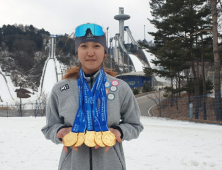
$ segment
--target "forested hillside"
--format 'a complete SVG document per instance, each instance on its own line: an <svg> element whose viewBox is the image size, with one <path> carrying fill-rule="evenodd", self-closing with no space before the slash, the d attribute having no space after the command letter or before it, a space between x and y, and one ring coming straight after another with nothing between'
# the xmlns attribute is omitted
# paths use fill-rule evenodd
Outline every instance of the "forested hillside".
<svg viewBox="0 0 222 170"><path fill-rule="evenodd" d="M39 86L40 78L42 74L42 70L46 59L47 59L49 52L50 33L42 28L42 29L35 28L33 25L19 25L15 24L13 25L3 25L0 29L0 64L2 71L11 73L11 77L15 86L19 86L20 83L22 83L23 87L27 87L35 89ZM64 35L59 35L56 39L56 55L59 60L67 65L69 65L74 54L75 49L74 48L74 40L70 38L69 39L67 34Z"/></svg>

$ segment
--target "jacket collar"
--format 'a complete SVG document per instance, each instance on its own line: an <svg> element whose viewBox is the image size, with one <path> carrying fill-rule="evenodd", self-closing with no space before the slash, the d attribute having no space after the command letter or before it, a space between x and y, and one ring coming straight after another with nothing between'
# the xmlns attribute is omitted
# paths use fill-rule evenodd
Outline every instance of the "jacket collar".
<svg viewBox="0 0 222 170"><path fill-rule="evenodd" d="M86 79L87 83L88 81L89 83L92 78L94 82L97 78L100 72L100 70L99 70L95 72L90 74L84 74L86 73L83 74L85 79Z"/></svg>

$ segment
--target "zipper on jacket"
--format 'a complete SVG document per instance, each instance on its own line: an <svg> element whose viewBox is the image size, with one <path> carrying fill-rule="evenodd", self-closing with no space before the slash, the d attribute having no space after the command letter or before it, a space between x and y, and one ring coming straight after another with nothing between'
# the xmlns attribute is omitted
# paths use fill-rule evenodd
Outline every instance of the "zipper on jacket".
<svg viewBox="0 0 222 170"><path fill-rule="evenodd" d="M91 89L93 85L93 76L91 76L90 79Z"/></svg>
<svg viewBox="0 0 222 170"><path fill-rule="evenodd" d="M86 77L90 77L90 89L92 89L93 83L93 81L94 77L93 77L96 73L97 72L99 71L97 71L95 72L91 74L85 74ZM90 170L93 170L93 166L91 165L93 165L92 160L92 148L89 148L89 156Z"/></svg>
<svg viewBox="0 0 222 170"><path fill-rule="evenodd" d="M90 170L93 170L92 163L92 148L90 146L89 150L90 154L89 153L90 165ZM90 76L90 82L91 88L92 90L93 82L93 76Z"/></svg>
<svg viewBox="0 0 222 170"><path fill-rule="evenodd" d="M94 169L92 167L92 148L89 148L89 152L90 152L89 156L90 162L90 170Z"/></svg>

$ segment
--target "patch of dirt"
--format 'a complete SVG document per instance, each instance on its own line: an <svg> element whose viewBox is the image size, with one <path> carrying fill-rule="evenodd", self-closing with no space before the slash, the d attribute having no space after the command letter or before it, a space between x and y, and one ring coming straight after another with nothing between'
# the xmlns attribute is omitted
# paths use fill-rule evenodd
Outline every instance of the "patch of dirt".
<svg viewBox="0 0 222 170"><path fill-rule="evenodd" d="M169 99L165 99L160 102L160 104L153 109L153 114L158 117L163 117L173 119L182 120L186 120L195 122L208 123L218 124L222 124L222 121L217 121L216 118L215 107L219 103L215 102L214 98L206 97L205 100L207 102L204 102L204 98L202 97L197 98L192 96L191 98L191 102L193 107L190 108L189 102L189 98L187 97ZM192 114L192 118L190 118L190 110L193 115Z"/></svg>

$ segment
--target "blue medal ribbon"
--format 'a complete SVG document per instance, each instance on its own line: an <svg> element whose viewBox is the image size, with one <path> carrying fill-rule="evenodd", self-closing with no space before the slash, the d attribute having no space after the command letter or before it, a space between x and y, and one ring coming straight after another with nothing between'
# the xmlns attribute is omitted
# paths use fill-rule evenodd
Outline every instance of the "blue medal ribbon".
<svg viewBox="0 0 222 170"><path fill-rule="evenodd" d="M84 100L83 104L84 102L84 107L87 120L87 130L90 131L94 131L94 123L93 121L95 117L95 109L93 109L93 104L97 97L95 96L99 96L96 93L97 90L96 89L99 79L100 81L101 73L99 73L99 75L97 79L92 88L91 90L88 85L88 84L84 78L83 79L83 88ZM83 72L81 68L80 73L81 73L80 76L83 76Z"/></svg>
<svg viewBox="0 0 222 170"><path fill-rule="evenodd" d="M93 89L90 89L83 75L83 72L81 67L79 74L78 84L79 94L79 108L77 112L76 117L73 124L72 131L76 133L81 132L86 132L86 128L89 131L93 131L95 130L96 132L101 131L107 131L109 130L107 124L107 102L105 86L106 80L106 75L102 67L100 70L100 72L92 88ZM98 108L98 101L100 97L100 111Z"/></svg>
<svg viewBox="0 0 222 170"><path fill-rule="evenodd" d="M93 100L97 102L93 104L93 110L95 110L94 122L95 130L96 132L101 131L107 131L109 130L107 124L107 100L106 95L105 84L107 80L106 75L103 69L101 68L100 72L101 76L99 78L96 90L95 100ZM100 97L100 111L98 108L98 100Z"/></svg>
<svg viewBox="0 0 222 170"><path fill-rule="evenodd" d="M98 80L96 87L96 88L93 98L94 96L93 101L93 111L94 123L94 127L96 132L102 131L102 129L99 121L100 119L100 110L98 108L99 97L101 92L101 87L104 86L104 78L105 74L102 68L101 68L99 77L97 78Z"/></svg>
<svg viewBox="0 0 222 170"><path fill-rule="evenodd" d="M85 115L83 109L83 97L82 95L83 89L82 87L83 77L79 76L78 82L79 96L79 107L74 121L73 126L71 131L75 133L81 132L85 132L86 128L86 124Z"/></svg>
<svg viewBox="0 0 222 170"><path fill-rule="evenodd" d="M105 86L102 86L100 96L101 103L100 106L100 123L102 131L108 131L109 129L107 125L107 98L106 93ZM107 74L103 74L105 75L104 77L104 81L103 83L105 84L107 80L106 75Z"/></svg>

